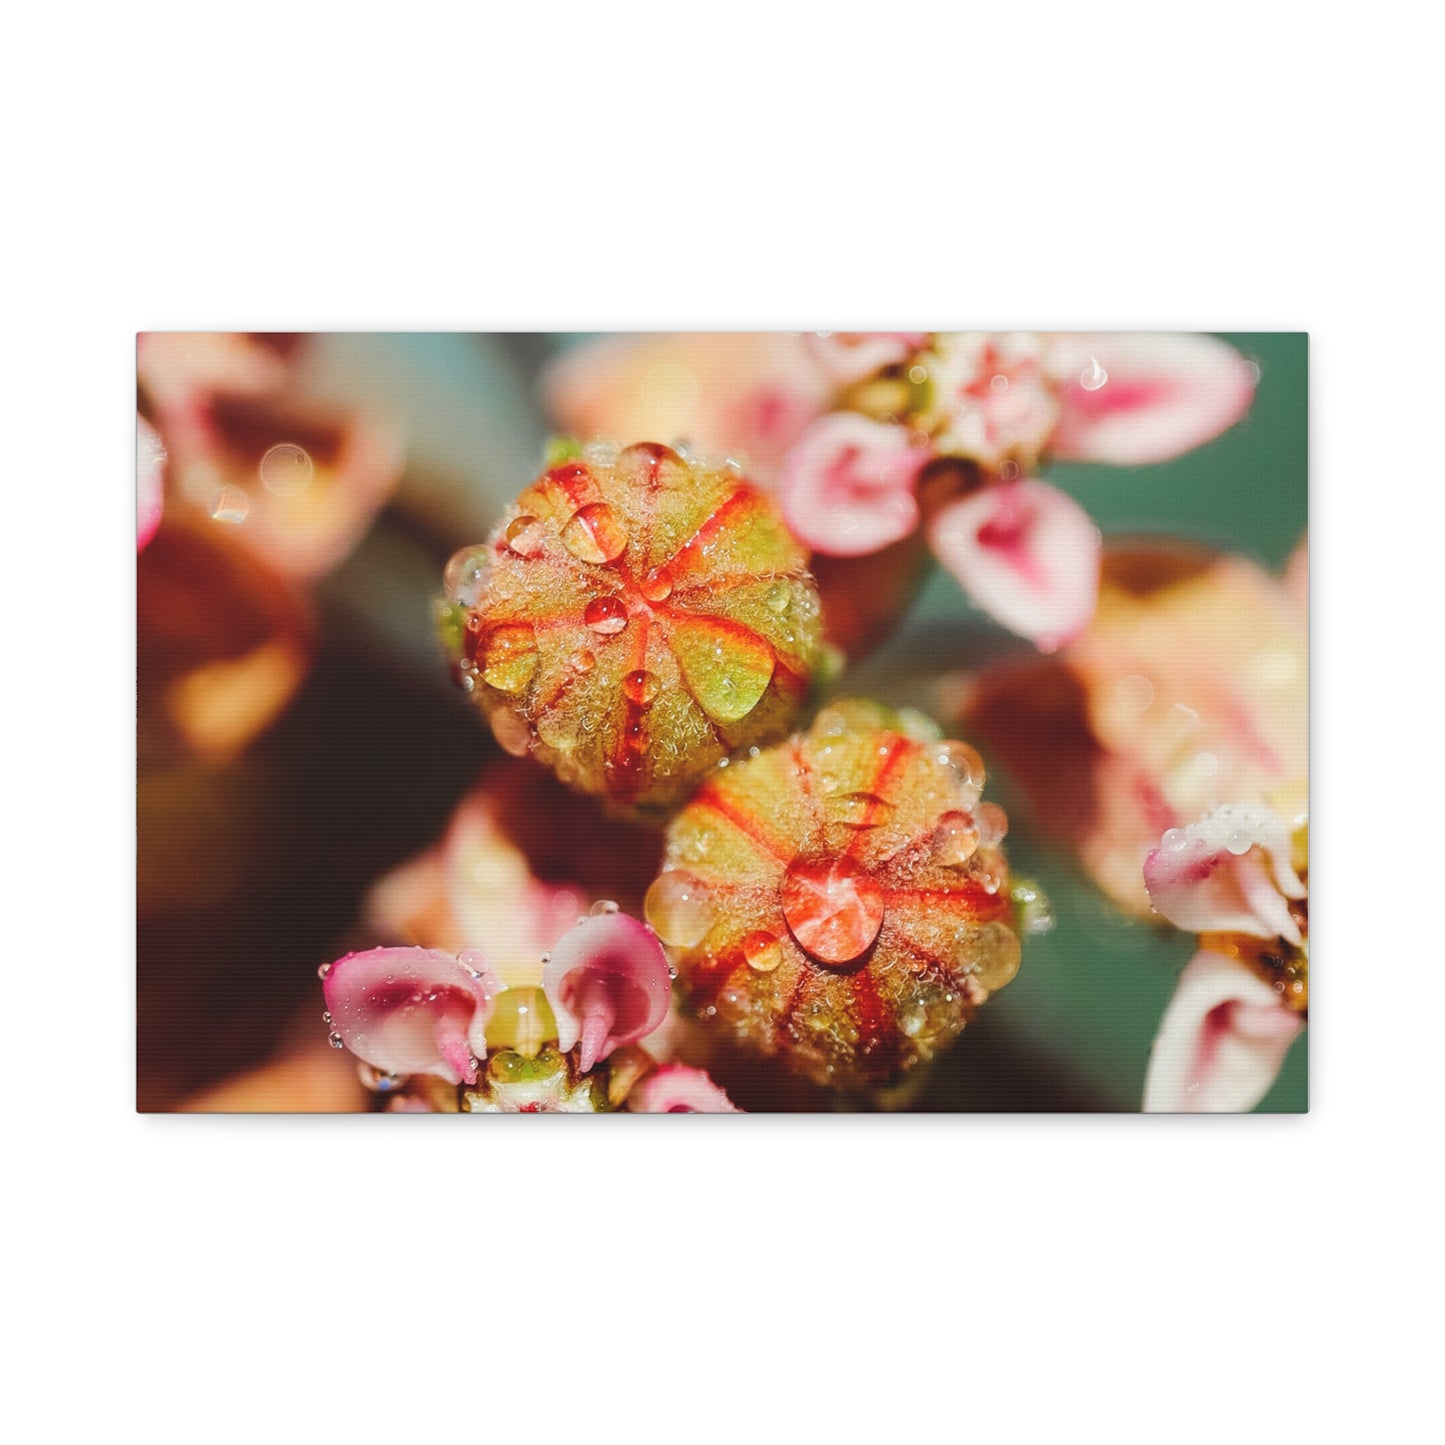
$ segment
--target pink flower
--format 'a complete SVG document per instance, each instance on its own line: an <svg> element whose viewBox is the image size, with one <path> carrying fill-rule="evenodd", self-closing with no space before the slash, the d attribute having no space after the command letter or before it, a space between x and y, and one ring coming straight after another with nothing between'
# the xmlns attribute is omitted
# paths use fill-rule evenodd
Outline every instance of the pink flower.
<svg viewBox="0 0 1445 1445"><path fill-rule="evenodd" d="M170 499L179 510L231 535L269 567L287 577L310 580L332 569L351 551L399 481L404 457L399 430L384 419L305 397L301 365L305 342L291 336L230 333L144 333L137 338L137 370L145 419L164 442Z"/></svg>
<svg viewBox="0 0 1445 1445"><path fill-rule="evenodd" d="M866 555L907 536L917 528L920 513L913 489L918 473L931 457L928 448L911 446L902 428L881 425L853 413L836 413L815 424L794 447L787 464L794 483L784 491L785 516L791 529L814 550L834 556Z"/></svg>
<svg viewBox="0 0 1445 1445"><path fill-rule="evenodd" d="M366 1063L390 1075L432 1074L451 1084L476 1084L478 1063L486 1057L486 1025L501 987L478 953L466 952L455 958L431 949L392 947L345 955L331 966L323 982L326 1002L335 1030L333 1041L346 1046Z"/></svg>
<svg viewBox="0 0 1445 1445"><path fill-rule="evenodd" d="M928 525L928 537L937 557L975 600L1001 624L1034 641L1041 651L1051 652L1086 628L1095 608L1100 562L1100 534L1085 512L1068 495L1036 479L1021 479L983 488L943 507Z"/></svg>
<svg viewBox="0 0 1445 1445"><path fill-rule="evenodd" d="M1227 801L1269 808L1289 821L1302 809L1308 761L1308 663L1306 619L1299 588L1281 582L1247 559L1170 542L1112 545L1104 555L1098 609L1088 629L1055 658L1008 661L964 682L960 699L966 722L1027 795L1034 821L1048 836L1072 849L1091 876L1122 908L1143 918L1152 915L1142 867L1162 836ZM1302 579L1302 548L1289 574Z"/></svg>
<svg viewBox="0 0 1445 1445"><path fill-rule="evenodd" d="M1290 863L1290 837L1284 824L1267 810L1221 806L1188 828L1168 830L1159 846L1149 854L1144 867L1145 883L1155 909L1177 926L1196 933L1232 932L1267 938L1282 936L1297 947L1303 941L1287 903L1306 897L1306 889Z"/></svg>
<svg viewBox="0 0 1445 1445"><path fill-rule="evenodd" d="M1142 1107L1145 1112L1247 1112L1258 1104L1276 1078L1291 1044L1304 1028L1304 1018L1281 1001L1271 985L1229 959L1202 948L1184 970L1153 1045Z"/></svg>
<svg viewBox="0 0 1445 1445"><path fill-rule="evenodd" d="M340 1042L384 1074L420 1074L472 1086L461 1107L484 1111L521 1109L566 1110L614 1106L680 1044L681 1021L671 1008L671 975L661 946L652 930L608 901L590 902L599 877L628 897L652 880L657 842L651 833L605 819L533 768L507 763L493 769L456 810L439 844L385 876L370 892L366 913L370 927L422 947L379 949L373 953L430 959L437 979L451 982L458 950L463 965L481 974L489 999L471 1018L470 1057L483 1060L490 1040L494 1063L468 1077L458 1050L414 1049L407 1069L387 1037L378 1056L375 1027L343 1027L343 1012L330 1008ZM424 1077L401 1087L431 1108L458 1108L457 1095L427 1087ZM362 953L335 965L327 975L328 1001L335 978L371 985L353 960L372 957ZM593 882L542 882L532 870L564 864ZM439 1001L453 1036L461 1000L445 995ZM553 825L564 809L570 826L560 831ZM413 1034L428 1022L412 1018Z"/></svg>
<svg viewBox="0 0 1445 1445"><path fill-rule="evenodd" d="M619 1046L634 1043L660 1027L667 1015L672 993L668 963L658 938L648 926L617 911L584 918L555 945L544 967L543 986L557 1022L559 1047L565 1052L580 1044L580 1069L585 1073Z"/></svg>
<svg viewBox="0 0 1445 1445"><path fill-rule="evenodd" d="M1252 398L1254 373L1230 346L1202 336L1075 335L955 333L933 335L909 354L900 355L901 339L893 334L851 351L849 359L879 361L876 376L851 375L836 411L817 420L789 451L779 485L785 513L798 538L820 554L860 556L895 543L917 523L919 480L929 460L952 459L960 499L933 503L927 529L936 554L980 608L1048 652L1079 635L1091 617L1099 563L1099 535L1079 506L1060 491L1027 475L1045 456L1133 464L1161 460L1195 447L1240 419Z"/></svg>
<svg viewBox="0 0 1445 1445"><path fill-rule="evenodd" d="M679 1064L671 1064L656 1069L631 1091L626 1105L631 1112L660 1113L741 1113L704 1071Z"/></svg>
<svg viewBox="0 0 1445 1445"><path fill-rule="evenodd" d="M1303 1029L1307 998L1306 885L1296 868L1295 847L1303 860L1303 822L1292 837L1287 825L1268 810L1225 806L1184 829L1171 829L1145 862L1145 880L1157 911L1178 926L1202 935L1200 950L1185 970L1163 1020L1152 1052L1144 1099L1145 1111L1246 1111L1267 1093L1293 1041Z"/></svg>

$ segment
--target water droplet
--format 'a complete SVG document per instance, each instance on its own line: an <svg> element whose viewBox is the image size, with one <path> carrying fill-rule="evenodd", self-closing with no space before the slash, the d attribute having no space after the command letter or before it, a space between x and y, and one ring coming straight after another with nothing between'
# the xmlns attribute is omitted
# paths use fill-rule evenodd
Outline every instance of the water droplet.
<svg viewBox="0 0 1445 1445"><path fill-rule="evenodd" d="M757 930L748 934L742 941L742 948L748 966L756 972L769 973L777 969L783 958L782 941L772 932L765 930Z"/></svg>
<svg viewBox="0 0 1445 1445"><path fill-rule="evenodd" d="M1155 697L1155 691L1152 681L1144 675L1135 673L1127 676L1120 680L1115 690L1115 694L1120 708L1129 713L1142 713L1150 707Z"/></svg>
<svg viewBox="0 0 1445 1445"><path fill-rule="evenodd" d="M617 902L604 899L594 903L590 910L592 916L610 915L619 913L620 907Z"/></svg>
<svg viewBox="0 0 1445 1445"><path fill-rule="evenodd" d="M581 560L595 564L611 563L623 554L628 542L626 527L620 515L609 503L593 502L579 509L562 529L562 540L568 551Z"/></svg>
<svg viewBox="0 0 1445 1445"><path fill-rule="evenodd" d="M570 656L569 663L573 671L581 675L587 674L594 668L596 661L595 655L589 649L581 649Z"/></svg>
<svg viewBox="0 0 1445 1445"><path fill-rule="evenodd" d="M1004 481L1014 481L1022 474L1018 463L1011 459L1005 459L1000 462L998 470L1000 478Z"/></svg>
<svg viewBox="0 0 1445 1445"><path fill-rule="evenodd" d="M300 446L290 443L281 443L270 447L260 460L259 472L263 486L278 496L293 496L304 490L313 480L314 468L311 456Z"/></svg>
<svg viewBox="0 0 1445 1445"><path fill-rule="evenodd" d="M525 756L530 752L532 744L532 734L530 725L525 717L508 707L500 707L491 713L489 721L496 741L511 756Z"/></svg>
<svg viewBox="0 0 1445 1445"><path fill-rule="evenodd" d="M692 947L701 941L711 927L715 916L712 902L703 884L691 874L678 870L671 870L661 874L648 889L644 903L644 916L663 943L679 947Z"/></svg>
<svg viewBox="0 0 1445 1445"><path fill-rule="evenodd" d="M212 502L210 514L213 520L227 525L237 525L244 522L249 514L250 504L249 496L241 487L226 485L219 489Z"/></svg>
<svg viewBox="0 0 1445 1445"><path fill-rule="evenodd" d="M1108 373L1101 365L1096 357L1091 356L1088 365L1084 368L1079 377L1079 384L1084 390L1092 392L1097 391L1103 387L1108 379Z"/></svg>
<svg viewBox="0 0 1445 1445"><path fill-rule="evenodd" d="M383 1070L363 1062L358 1065L358 1077L365 1088L375 1093L392 1093L399 1089L406 1081L406 1077Z"/></svg>
<svg viewBox="0 0 1445 1445"><path fill-rule="evenodd" d="M986 802L979 805L974 812L980 833L980 842L985 845L994 845L1002 841L1008 830L1008 818L1006 813L998 804Z"/></svg>
<svg viewBox="0 0 1445 1445"><path fill-rule="evenodd" d="M617 596L601 596L589 601L584 612L584 622L592 630L600 635L609 636L619 633L627 626L628 616L625 604Z"/></svg>
<svg viewBox="0 0 1445 1445"><path fill-rule="evenodd" d="M972 816L963 811L951 811L941 818L935 831L932 846L934 860L946 867L959 867L972 858L980 843L980 832Z"/></svg>
<svg viewBox="0 0 1445 1445"><path fill-rule="evenodd" d="M1167 830L1162 837L1162 846L1168 851L1177 853L1184 851L1189 841L1185 830L1175 827Z"/></svg>
<svg viewBox="0 0 1445 1445"><path fill-rule="evenodd" d="M709 717L720 723L738 722L755 708L768 690L777 660L772 648L763 638L736 623L713 617L676 617L668 639L689 691Z"/></svg>
<svg viewBox="0 0 1445 1445"><path fill-rule="evenodd" d="M658 567L645 574L638 583L639 590L645 599L651 602L661 602L671 595L674 581L666 567Z"/></svg>
<svg viewBox="0 0 1445 1445"><path fill-rule="evenodd" d="M970 803L977 800L983 789L986 781L986 773L983 762L977 751L967 744L956 740L945 740L938 744L935 759L939 764L952 768L957 775L957 790Z"/></svg>
<svg viewBox="0 0 1445 1445"><path fill-rule="evenodd" d="M785 581L779 581L772 584L765 596L765 603L769 610L779 615L786 613L791 605L793 597L793 587Z"/></svg>
<svg viewBox="0 0 1445 1445"><path fill-rule="evenodd" d="M872 876L843 857L811 860L796 859L785 872L781 893L784 917L795 938L812 957L831 965L851 962L861 956L877 937L883 920L884 902L881 888Z"/></svg>
<svg viewBox="0 0 1445 1445"><path fill-rule="evenodd" d="M1252 839L1250 834L1246 829L1237 828L1230 831L1225 837L1225 847L1232 855L1241 856L1247 853L1252 845Z"/></svg>
<svg viewBox="0 0 1445 1445"><path fill-rule="evenodd" d="M650 706L655 700L660 690L660 679L654 674L645 670L636 670L625 675L622 681L622 690L628 701L639 706Z"/></svg>
<svg viewBox="0 0 1445 1445"><path fill-rule="evenodd" d="M1005 375L1001 373L993 376L990 383L992 389L996 392L1003 392L1007 390L1009 386L1009 378Z"/></svg>
<svg viewBox="0 0 1445 1445"><path fill-rule="evenodd" d="M926 368L921 365L915 364L909 368L908 377L909 381L916 385L920 385L926 381L928 374Z"/></svg>
<svg viewBox="0 0 1445 1445"><path fill-rule="evenodd" d="M334 1030L328 1035L328 1042L333 1049L344 1049L345 1043L340 1033Z"/></svg>
<svg viewBox="0 0 1445 1445"><path fill-rule="evenodd" d="M488 633L479 650L478 661L484 679L491 686L503 692L516 693L524 689L534 676L539 661L535 631L529 623L504 623L494 628Z"/></svg>
<svg viewBox="0 0 1445 1445"><path fill-rule="evenodd" d="M485 588L490 575L491 565L489 555L484 547L475 545L458 549L447 562L443 575L443 587L447 596L467 607L475 606Z"/></svg>
<svg viewBox="0 0 1445 1445"><path fill-rule="evenodd" d="M1017 935L1006 925L997 921L979 925L969 939L971 955L970 970L978 983L991 992L1004 986L1017 974L1021 957L1021 948Z"/></svg>
<svg viewBox="0 0 1445 1445"><path fill-rule="evenodd" d="M866 791L839 793L832 791L824 804L827 821L856 829L868 829L882 825L890 819L894 811L893 804L879 795Z"/></svg>
<svg viewBox="0 0 1445 1445"><path fill-rule="evenodd" d="M324 962L317 968L317 976L323 980L327 978L333 966L331 962Z"/></svg>
<svg viewBox="0 0 1445 1445"><path fill-rule="evenodd" d="M504 536L508 548L517 555L530 559L540 554L545 544L545 527L537 518L528 514L521 514L507 526Z"/></svg>

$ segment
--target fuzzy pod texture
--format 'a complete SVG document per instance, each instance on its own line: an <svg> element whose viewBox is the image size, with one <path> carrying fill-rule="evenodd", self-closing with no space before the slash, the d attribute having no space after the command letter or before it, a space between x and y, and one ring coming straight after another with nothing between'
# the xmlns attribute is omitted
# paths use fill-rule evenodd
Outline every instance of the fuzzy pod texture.
<svg viewBox="0 0 1445 1445"><path fill-rule="evenodd" d="M722 757L784 737L795 724L821 655L818 595L803 550L788 532L774 503L750 484L734 464L709 465L652 442L621 449L595 445L547 470L509 508L485 546L462 550L448 564L437 620L463 686L488 717L500 745L513 755L533 754L570 785L632 811L658 811L677 804Z"/></svg>
<svg viewBox="0 0 1445 1445"><path fill-rule="evenodd" d="M663 870L646 897L647 917L669 951L689 1010L756 1052L783 1056L792 1067L818 1082L845 1088L886 1084L950 1043L989 995L1012 979L1020 963L1020 933L1001 842L1008 824L1001 808L981 801L984 765L970 745L942 738L927 720L862 701L827 706L806 733L714 772L670 826Z"/></svg>

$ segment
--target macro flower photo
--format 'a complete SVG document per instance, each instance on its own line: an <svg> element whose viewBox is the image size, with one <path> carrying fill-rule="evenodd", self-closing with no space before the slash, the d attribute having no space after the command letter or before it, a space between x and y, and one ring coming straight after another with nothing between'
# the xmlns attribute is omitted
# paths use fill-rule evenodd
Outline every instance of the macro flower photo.
<svg viewBox="0 0 1445 1445"><path fill-rule="evenodd" d="M1307 339L1302 333L783 331L691 333L141 333L136 356L137 812L137 1107L144 1113L1297 1113L1307 1109L1309 702Z"/></svg>

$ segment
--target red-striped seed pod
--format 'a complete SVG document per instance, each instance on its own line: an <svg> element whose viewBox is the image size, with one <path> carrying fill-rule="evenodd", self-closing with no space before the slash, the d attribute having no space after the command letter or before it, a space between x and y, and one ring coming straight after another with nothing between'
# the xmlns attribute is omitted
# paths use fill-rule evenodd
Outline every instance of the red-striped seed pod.
<svg viewBox="0 0 1445 1445"><path fill-rule="evenodd" d="M572 786L632 810L661 810L683 799L702 774L739 749L780 739L794 725L821 655L818 596L803 551L788 533L772 500L749 484L736 466L696 463L657 443L638 443L619 452L596 445L544 473L510 507L486 545L459 552L448 566L439 618L462 684L488 716L499 743L514 755L532 753Z"/></svg>
<svg viewBox="0 0 1445 1445"><path fill-rule="evenodd" d="M1020 961L1019 929L1000 843L1008 824L1001 808L981 801L984 767L970 745L942 738L927 720L859 701L826 707L808 732L713 773L669 827L664 870L648 891L646 915L666 946L690 1009L759 1053L784 1056L792 1067L819 1082L854 1088L884 1084L949 1044L988 996L1013 978Z"/></svg>

